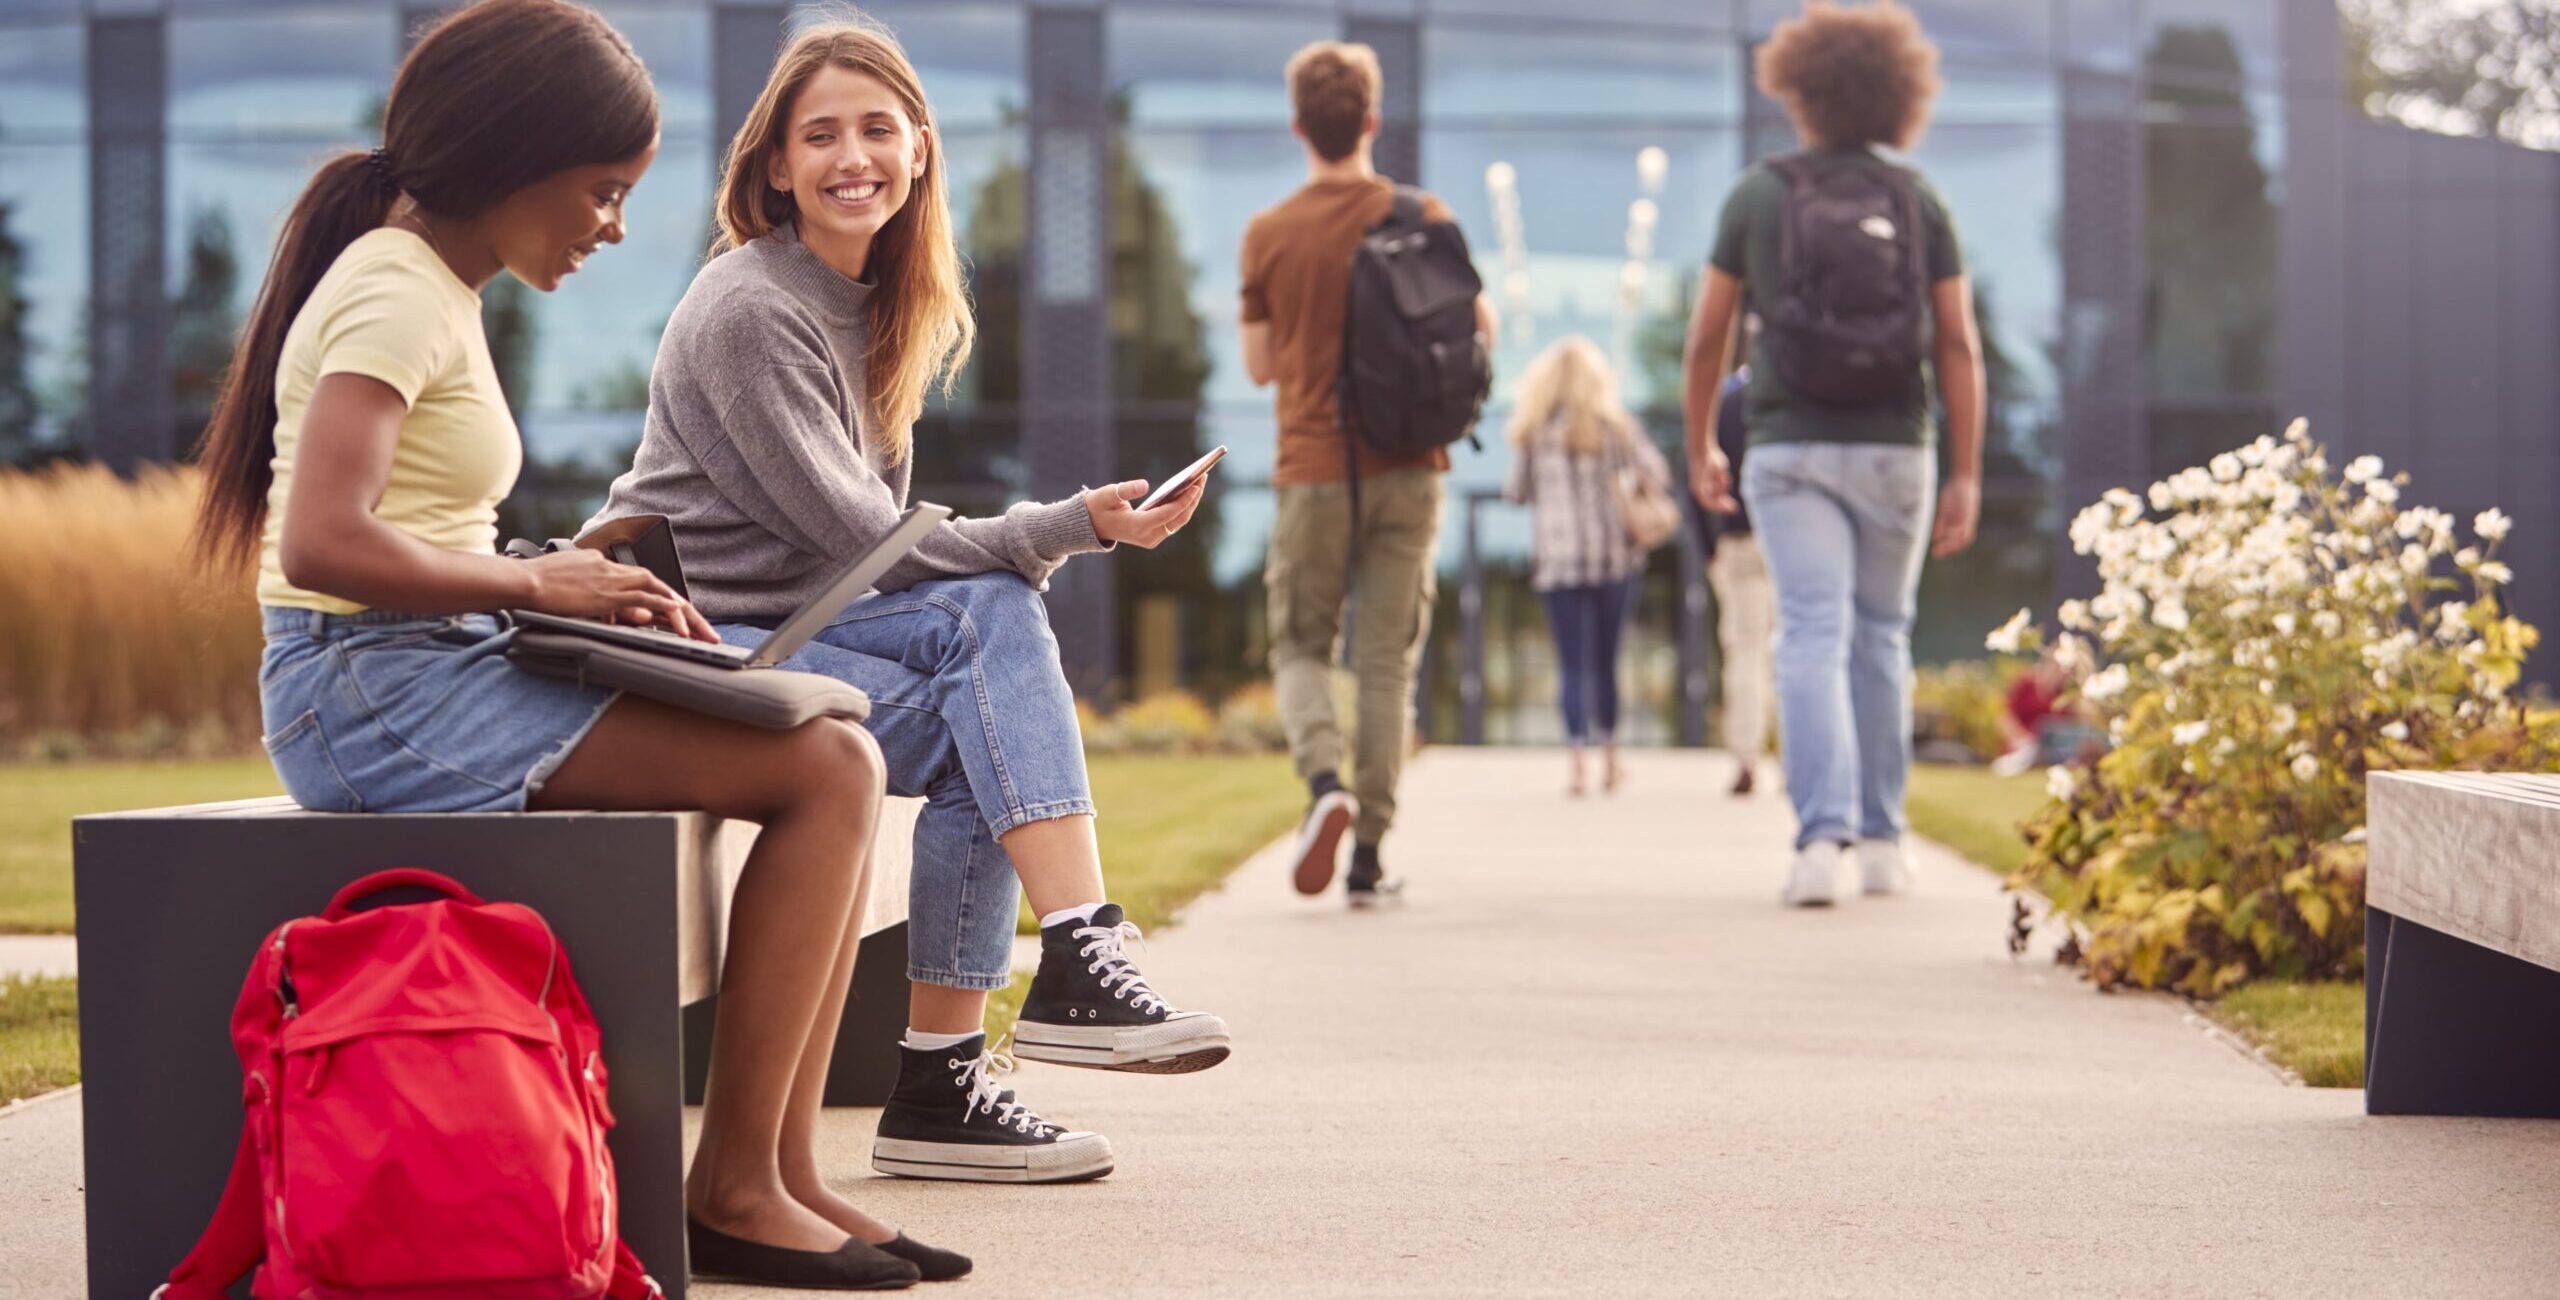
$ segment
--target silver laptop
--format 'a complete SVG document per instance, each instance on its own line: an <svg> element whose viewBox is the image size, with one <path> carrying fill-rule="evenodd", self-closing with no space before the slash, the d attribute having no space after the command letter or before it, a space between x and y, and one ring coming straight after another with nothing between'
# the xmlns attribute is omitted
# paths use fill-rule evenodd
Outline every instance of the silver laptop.
<svg viewBox="0 0 2560 1300"><path fill-rule="evenodd" d="M847 565L828 587L794 613L755 649L728 643L705 643L660 628L623 626L529 610L509 611L519 625L567 632L607 642L725 668L768 668L791 656L859 598L953 513L947 507L919 502L909 507L890 531Z"/></svg>

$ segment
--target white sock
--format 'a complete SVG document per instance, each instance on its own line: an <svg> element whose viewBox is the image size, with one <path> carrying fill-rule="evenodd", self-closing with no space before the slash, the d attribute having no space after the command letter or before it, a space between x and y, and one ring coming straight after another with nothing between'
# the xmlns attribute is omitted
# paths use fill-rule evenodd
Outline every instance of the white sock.
<svg viewBox="0 0 2560 1300"><path fill-rule="evenodd" d="M977 1036L980 1031L973 1031L966 1033L931 1033L908 1027L901 1044L911 1050L936 1051L955 1047Z"/></svg>
<svg viewBox="0 0 2560 1300"><path fill-rule="evenodd" d="M1083 922L1089 921L1104 903L1097 902L1044 915L1040 919L1041 928L1046 929L1068 920Z"/></svg>

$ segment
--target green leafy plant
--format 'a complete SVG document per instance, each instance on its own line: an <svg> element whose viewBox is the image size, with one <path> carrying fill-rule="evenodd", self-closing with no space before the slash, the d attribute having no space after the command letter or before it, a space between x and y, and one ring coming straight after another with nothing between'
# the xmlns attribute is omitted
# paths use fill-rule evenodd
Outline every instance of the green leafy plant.
<svg viewBox="0 0 2560 1300"><path fill-rule="evenodd" d="M2007 691L2024 666L2015 662L1958 661L1916 669L1912 694L1915 740L1953 742L1984 763L1998 757L2007 746L2000 722L2007 709Z"/></svg>
<svg viewBox="0 0 2560 1300"><path fill-rule="evenodd" d="M2092 600L2061 605L2056 655L2090 671L2081 693L2105 714L2114 745L2100 757L2048 771L2049 805L2024 828L2031 848L2011 884L2050 900L2046 923L2072 927L2062 952L2102 988L2129 985L2213 997L2257 976L2351 978L2363 970L2365 773L2373 768L2488 769L2545 767L2560 751L2560 726L2530 714L2510 692L2537 631L2505 613L2501 595L2513 575L2495 555L2512 522L2495 508L2475 517L2468 546L2445 511L2399 504L2406 476L2386 476L2377 457L2359 457L2335 473L2299 421L2279 439L2264 438L2151 486L2145 496L2114 488L2072 522L2074 550L2096 557L2104 590ZM2025 610L1987 641L1996 653L2035 653L2043 641ZM2034 923L2023 919L2012 941L2022 946Z"/></svg>

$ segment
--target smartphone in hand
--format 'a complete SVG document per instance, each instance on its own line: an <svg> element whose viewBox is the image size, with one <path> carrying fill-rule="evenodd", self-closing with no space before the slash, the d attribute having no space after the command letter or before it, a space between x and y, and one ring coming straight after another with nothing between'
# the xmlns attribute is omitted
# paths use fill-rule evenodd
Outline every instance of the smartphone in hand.
<svg viewBox="0 0 2560 1300"><path fill-rule="evenodd" d="M1179 494L1194 480L1204 475L1227 454L1227 446L1220 445L1165 481L1151 492L1135 508L1139 510L1152 509Z"/></svg>

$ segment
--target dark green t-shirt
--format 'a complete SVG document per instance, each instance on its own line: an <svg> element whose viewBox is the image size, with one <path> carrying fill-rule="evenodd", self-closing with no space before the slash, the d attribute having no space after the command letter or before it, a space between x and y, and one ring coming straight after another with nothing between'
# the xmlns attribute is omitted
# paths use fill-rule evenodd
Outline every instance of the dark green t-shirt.
<svg viewBox="0 0 2560 1300"><path fill-rule="evenodd" d="M1770 334L1764 330L1752 351L1746 401L1750 444L1809 441L1926 445L1933 439L1935 396L1933 367L1924 359L1922 389L1910 403L1850 411L1807 402L1787 389L1770 354ZM1788 183L1765 164L1754 164L1736 184L1722 209L1710 264L1743 282L1747 307L1766 318L1781 283L1781 230ZM1957 238L1945 203L1932 184L1913 173L1923 224L1920 241L1928 282L1933 285L1963 273ZM1867 149L1810 155L1816 170L1850 166L1886 167L1891 165Z"/></svg>

